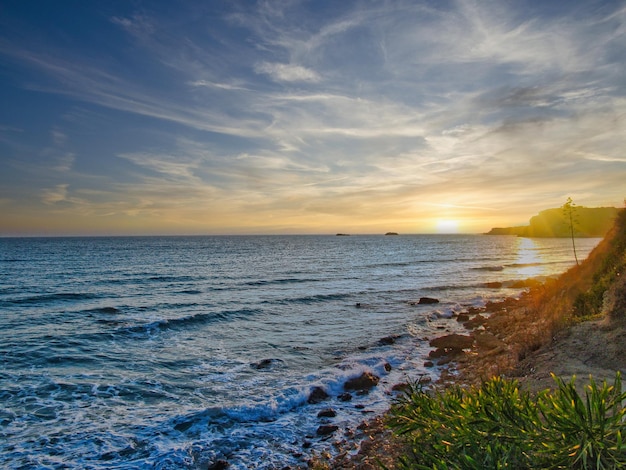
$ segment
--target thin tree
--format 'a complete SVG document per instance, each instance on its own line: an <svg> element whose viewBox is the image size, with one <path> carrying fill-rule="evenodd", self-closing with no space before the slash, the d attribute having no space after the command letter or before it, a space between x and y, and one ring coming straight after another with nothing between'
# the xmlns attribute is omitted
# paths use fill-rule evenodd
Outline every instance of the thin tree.
<svg viewBox="0 0 626 470"><path fill-rule="evenodd" d="M575 222L575 216L576 206L573 202L572 198L568 197L566 202L563 206L563 212L566 219L566 223L569 222L569 226L572 243L573 250L575 259L578 266L580 261L578 261L575 243L575 239L574 234L575 230L574 226Z"/></svg>

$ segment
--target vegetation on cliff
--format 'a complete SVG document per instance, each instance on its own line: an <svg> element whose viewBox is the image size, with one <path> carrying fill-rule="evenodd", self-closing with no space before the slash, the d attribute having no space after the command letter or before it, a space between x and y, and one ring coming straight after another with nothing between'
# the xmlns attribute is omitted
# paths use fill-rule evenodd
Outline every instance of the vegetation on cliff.
<svg viewBox="0 0 626 470"><path fill-rule="evenodd" d="M527 237L570 237L572 228L576 237L603 237L612 226L618 213L619 209L612 207L589 208L577 205L574 209L573 225L569 218L569 214L561 208L548 209L531 218L528 226L522 226L490 229L487 235L513 235Z"/></svg>
<svg viewBox="0 0 626 470"><path fill-rule="evenodd" d="M534 394L507 377L525 375L524 367L532 363L533 352L549 346L565 327L582 319L602 317L606 331L626 330L626 210L620 210L605 238L580 266L575 266L556 280L531 290L523 302L523 308L494 314L484 325L485 329L507 345L496 355L475 350L461 367L459 380L471 386L463 387L457 383L438 391L427 391L416 385L392 408L390 426L408 445L408 450L399 460L399 468L453 468L462 469L495 468L575 468L586 469L621 468L626 466L626 391L622 390L620 373L616 372L614 384L590 382L582 391L574 382L555 377L555 386ZM626 363L620 359L614 370L624 370Z"/></svg>
<svg viewBox="0 0 626 470"><path fill-rule="evenodd" d="M626 466L626 422L626 409L622 404L626 398L626 391L622 390L620 373L612 386L605 382L600 385L591 380L582 397L578 392L573 380L567 383L555 377L556 390L545 390L536 396L520 389L516 381L495 377L478 386L463 388L457 385L432 394L418 386L409 391L392 410L390 422L392 427L410 442L410 453L400 458L400 468L413 469L519 469L534 468L611 469Z"/></svg>

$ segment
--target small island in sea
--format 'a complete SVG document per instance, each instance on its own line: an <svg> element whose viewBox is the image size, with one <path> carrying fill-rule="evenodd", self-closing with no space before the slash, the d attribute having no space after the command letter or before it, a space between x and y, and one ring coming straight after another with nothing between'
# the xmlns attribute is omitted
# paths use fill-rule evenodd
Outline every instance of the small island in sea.
<svg viewBox="0 0 626 470"><path fill-rule="evenodd" d="M486 235L513 235L525 237L562 238L571 236L572 225L575 237L603 237L613 225L619 211L616 207L607 207L589 208L581 206L572 208L572 222L570 226L569 215L561 208L547 209L532 217L527 226L519 226L499 228L492 228Z"/></svg>

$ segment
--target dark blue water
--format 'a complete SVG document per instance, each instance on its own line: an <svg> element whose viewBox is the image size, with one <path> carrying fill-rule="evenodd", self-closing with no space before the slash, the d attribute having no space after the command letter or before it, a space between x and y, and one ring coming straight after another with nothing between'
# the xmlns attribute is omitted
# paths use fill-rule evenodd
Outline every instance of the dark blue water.
<svg viewBox="0 0 626 470"><path fill-rule="evenodd" d="M439 236L288 236L0 239L0 466L7 468L78 468L101 469L161 468L201 468L221 458L231 462L231 468L277 468L302 465L310 452L333 451L333 443L353 434L362 420L384 412L390 404L392 385L426 374L436 378L437 370L422 366L429 351L428 339L459 327L450 314L493 298L519 294L520 290L486 288L485 283L556 275L574 264L569 240L457 235ZM369 393L345 403L337 399L346 380L367 371L377 374L382 382ZM322 387L332 398L322 404L307 404L312 387ZM340 427L330 438L319 439L314 432L326 420ZM599 240L577 240L578 255L584 257ZM422 295L441 299L436 306L413 305ZM336 418L317 419L317 412L330 406L338 412ZM380 338L397 336L395 344L380 344Z"/></svg>

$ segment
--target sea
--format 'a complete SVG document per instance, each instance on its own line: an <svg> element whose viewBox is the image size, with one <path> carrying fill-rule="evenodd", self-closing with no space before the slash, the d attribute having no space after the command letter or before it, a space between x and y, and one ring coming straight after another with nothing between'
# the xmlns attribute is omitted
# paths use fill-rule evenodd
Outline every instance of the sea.
<svg viewBox="0 0 626 470"><path fill-rule="evenodd" d="M227 461L231 469L303 468L312 455L335 455L338 444L362 438L361 423L384 413L394 400L394 384L438 378L438 367L428 367L429 340L446 333L465 331L455 317L456 313L524 292L516 281L557 276L575 264L571 240L477 235L427 235L277 236L254 236L30 238L1 238L0 246L0 467L15 469L174 469L217 468ZM381 381L367 393L343 395L345 382L366 372L379 376ZM576 239L577 258L584 259L600 239ZM318 403L308 403L311 392L320 387L330 398ZM324 437L316 432L323 424L337 425L337 430ZM422 296L438 299L438 304L418 304ZM333 409L335 417L318 417L320 411Z"/></svg>

